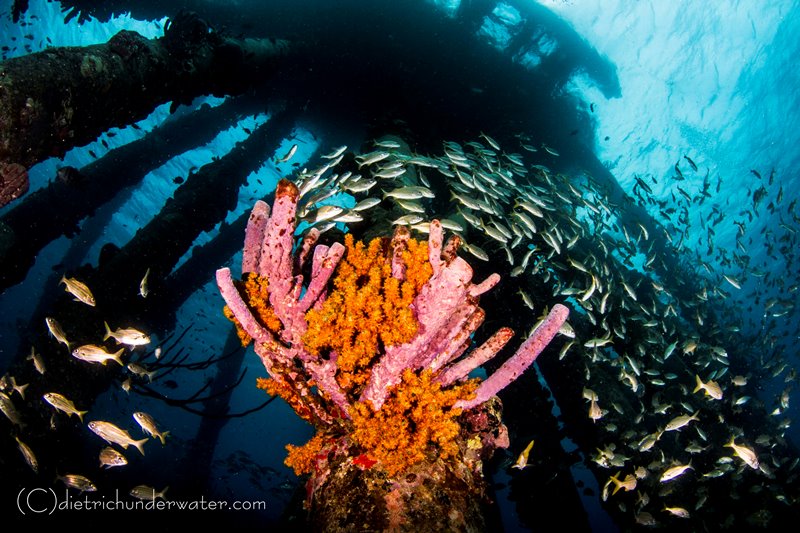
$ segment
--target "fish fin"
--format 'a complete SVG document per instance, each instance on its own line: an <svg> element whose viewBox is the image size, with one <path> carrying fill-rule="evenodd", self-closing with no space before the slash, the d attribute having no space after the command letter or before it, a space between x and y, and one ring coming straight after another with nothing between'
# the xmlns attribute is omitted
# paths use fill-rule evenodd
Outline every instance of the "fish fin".
<svg viewBox="0 0 800 533"><path fill-rule="evenodd" d="M162 499L166 499L165 496L169 488L169 486L166 486L162 491L156 494L156 497L161 497Z"/></svg>
<svg viewBox="0 0 800 533"><path fill-rule="evenodd" d="M82 424L84 420L84 415L88 413L88 411L80 411L76 410L76 413Z"/></svg>
<svg viewBox="0 0 800 533"><path fill-rule="evenodd" d="M112 333L108 324L105 320L104 322L105 330L105 335L103 339L104 341L111 337Z"/></svg>
<svg viewBox="0 0 800 533"><path fill-rule="evenodd" d="M143 447L145 443L149 440L149 438L145 438L137 441L135 440L131 442L138 450L144 457L145 453Z"/></svg>
<svg viewBox="0 0 800 533"><path fill-rule="evenodd" d="M614 481L613 482L615 486L612 492L612 495L614 495L619 491L622 486L622 484L620 480L615 476L617 475L613 475L612 477L611 475L610 481Z"/></svg>
<svg viewBox="0 0 800 533"><path fill-rule="evenodd" d="M160 439L162 446L165 445L165 441L170 432L168 431L164 431L159 434L158 437Z"/></svg>
<svg viewBox="0 0 800 533"><path fill-rule="evenodd" d="M121 355L124 351L124 347L112 354L114 356L113 359L116 362L121 366L125 366L121 359Z"/></svg>
<svg viewBox="0 0 800 533"><path fill-rule="evenodd" d="M699 377L700 376L696 374L696 380L697 384L694 390L693 389L693 393L695 393L704 388L704 384L703 383Z"/></svg>

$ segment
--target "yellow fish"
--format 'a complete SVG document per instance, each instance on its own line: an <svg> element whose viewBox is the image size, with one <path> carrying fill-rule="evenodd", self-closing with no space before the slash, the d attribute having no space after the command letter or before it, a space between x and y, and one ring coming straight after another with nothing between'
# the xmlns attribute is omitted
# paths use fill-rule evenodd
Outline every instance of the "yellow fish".
<svg viewBox="0 0 800 533"><path fill-rule="evenodd" d="M512 468L523 469L527 466L529 454L534 444L534 440L531 440L524 450L520 454L516 462Z"/></svg>
<svg viewBox="0 0 800 533"><path fill-rule="evenodd" d="M696 393L701 390L704 390L707 395L716 400L721 400L723 396L723 393L718 383L714 381L710 380L705 383L700 379L699 375L696 375L696 386L693 392Z"/></svg>
<svg viewBox="0 0 800 533"><path fill-rule="evenodd" d="M733 448L735 454L739 457L749 466L754 469L759 469L760 464L755 453L751 448L741 445L735 444L735 439L732 437L730 442L724 446Z"/></svg>
<svg viewBox="0 0 800 533"><path fill-rule="evenodd" d="M619 480L616 474L610 477L609 482L613 482L615 486L612 492L612 495L616 494L620 489L625 489L626 491L630 491L635 490L637 484L637 480L635 476L629 473L623 480Z"/></svg>
<svg viewBox="0 0 800 533"><path fill-rule="evenodd" d="M96 304L95 299L87 285L73 278L67 278L63 275L59 283L64 283L66 291L75 296L75 300L86 304L90 306L95 306Z"/></svg>

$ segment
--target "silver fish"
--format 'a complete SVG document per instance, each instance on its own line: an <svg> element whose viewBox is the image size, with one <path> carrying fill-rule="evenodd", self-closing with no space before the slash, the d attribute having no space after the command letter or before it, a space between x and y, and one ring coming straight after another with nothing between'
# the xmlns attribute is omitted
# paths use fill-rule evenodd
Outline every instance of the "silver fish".
<svg viewBox="0 0 800 533"><path fill-rule="evenodd" d="M378 151L356 157L356 161L360 169L363 165L370 165L376 163L385 159L391 155L389 152L383 151Z"/></svg>
<svg viewBox="0 0 800 533"><path fill-rule="evenodd" d="M16 441L19 449L23 456L26 462L35 473L38 473L38 462L33 452L30 447L19 439L19 437L15 436Z"/></svg>
<svg viewBox="0 0 800 533"><path fill-rule="evenodd" d="M29 356L27 356L27 360L31 360L33 363L35 368L39 374L43 375L46 371L46 367L44 361L41 356L41 355L36 353L34 347L32 347L31 352Z"/></svg>
<svg viewBox="0 0 800 533"><path fill-rule="evenodd" d="M297 144L293 144L289 151L283 156L282 157L275 160L279 163L281 163L289 161L295 154L297 150L298 146Z"/></svg>
<svg viewBox="0 0 800 533"><path fill-rule="evenodd" d="M416 224L422 221L423 217L417 214L411 214L405 215L400 217L393 221L392 220L392 225L411 225Z"/></svg>
<svg viewBox="0 0 800 533"><path fill-rule="evenodd" d="M346 185L342 186L343 190L353 193L360 193L369 191L373 187L377 184L377 180L370 180L360 179L362 180L348 182Z"/></svg>
<svg viewBox="0 0 800 533"><path fill-rule="evenodd" d="M72 356L82 361L90 363L98 363L104 365L109 361L113 361L117 363L121 366L124 364L121 359L121 355L124 351L124 348L120 348L116 353L109 353L104 347L90 344L78 347L72 352Z"/></svg>
<svg viewBox="0 0 800 533"><path fill-rule="evenodd" d="M107 446L100 451L99 458L100 466L107 469L119 466L123 466L128 464L126 457L121 453L109 446Z"/></svg>
<svg viewBox="0 0 800 533"><path fill-rule="evenodd" d="M76 408L73 402L62 395L54 392L50 392L43 395L43 399L54 408L63 412L70 416L74 414L83 422L83 416L89 411L81 411Z"/></svg>
<svg viewBox="0 0 800 533"><path fill-rule="evenodd" d="M47 316L46 320L46 324L50 333L57 341L66 345L69 350L70 348L70 344L66 337L65 333L59 323L53 318Z"/></svg>
<svg viewBox="0 0 800 533"><path fill-rule="evenodd" d="M384 199L388 197L406 200L416 200L425 197L430 198L434 197L433 192L428 188L420 186L407 186L388 191L383 191L383 197Z"/></svg>
<svg viewBox="0 0 800 533"><path fill-rule="evenodd" d="M97 490L96 486L87 478L81 475L73 474L68 474L63 476L58 476L59 481L60 480L69 488L77 489L81 492L93 492Z"/></svg>
<svg viewBox="0 0 800 533"><path fill-rule="evenodd" d="M356 212L369 209L381 203L381 199L377 198L368 198L361 201L354 206L351 210Z"/></svg>
<svg viewBox="0 0 800 533"><path fill-rule="evenodd" d="M133 347L136 346L148 344L150 341L150 337L144 333L133 328L120 328L112 332L107 322L104 322L106 332L103 340L107 340L109 338L114 338L118 343L128 345Z"/></svg>
<svg viewBox="0 0 800 533"><path fill-rule="evenodd" d="M699 411L697 411L692 415L682 415L674 418L668 422L664 430L665 431L671 431L678 430L687 425L693 421L697 421L698 417Z"/></svg>
<svg viewBox="0 0 800 533"><path fill-rule="evenodd" d="M344 208L334 205L325 205L316 210L313 219L312 223L317 224L315 223L323 222L334 219L340 215L344 212Z"/></svg>
<svg viewBox="0 0 800 533"><path fill-rule="evenodd" d="M127 449L129 445L133 445L139 450L142 455L145 455L143 447L148 440L148 437L137 441L131 437L128 432L107 421L92 421L88 423L89 429L110 444L116 444L122 447L123 449Z"/></svg>
<svg viewBox="0 0 800 533"><path fill-rule="evenodd" d="M130 490L130 495L140 500L153 501L158 498L165 499L165 495L169 487L166 487L160 492L154 488L146 485L139 485Z"/></svg>
<svg viewBox="0 0 800 533"><path fill-rule="evenodd" d="M148 281L148 277L150 270L148 267L140 283L139 295L145 298L149 295Z"/></svg>
<svg viewBox="0 0 800 533"><path fill-rule="evenodd" d="M133 413L133 419L139 424L143 431L152 437L157 438L161 441L162 445L165 445L165 437L169 435L169 431L159 431L156 423L152 416L142 411Z"/></svg>
<svg viewBox="0 0 800 533"><path fill-rule="evenodd" d="M11 399L4 393L0 391L0 409L7 418L14 424L18 426L22 426L18 411L16 409Z"/></svg>
<svg viewBox="0 0 800 533"><path fill-rule="evenodd" d="M135 375L141 377L147 377L149 382L152 382L153 376L156 376L157 371L148 371L144 366L137 363L130 363L126 366L128 370Z"/></svg>
<svg viewBox="0 0 800 533"><path fill-rule="evenodd" d="M325 159L335 159L342 155L347 148L345 144L334 149L334 151L328 154L322 155L321 157Z"/></svg>

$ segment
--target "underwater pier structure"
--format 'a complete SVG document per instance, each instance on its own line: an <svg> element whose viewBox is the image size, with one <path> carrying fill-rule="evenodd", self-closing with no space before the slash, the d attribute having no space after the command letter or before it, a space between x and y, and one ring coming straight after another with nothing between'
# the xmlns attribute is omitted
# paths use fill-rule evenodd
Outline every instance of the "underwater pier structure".
<svg viewBox="0 0 800 533"><path fill-rule="evenodd" d="M159 104L170 101L175 109L182 103L190 103L195 97L210 94L223 95L238 94L267 78L289 58L292 48L288 42L277 40L234 39L221 36L195 15L184 13L172 19L165 29L163 38L149 40L134 32L123 30L104 44L86 47L52 48L4 61L0 67L0 164L0 207L27 192L27 185L21 182L19 167L27 168L49 157L61 157L72 147L86 145L112 126L124 126L144 118Z"/></svg>

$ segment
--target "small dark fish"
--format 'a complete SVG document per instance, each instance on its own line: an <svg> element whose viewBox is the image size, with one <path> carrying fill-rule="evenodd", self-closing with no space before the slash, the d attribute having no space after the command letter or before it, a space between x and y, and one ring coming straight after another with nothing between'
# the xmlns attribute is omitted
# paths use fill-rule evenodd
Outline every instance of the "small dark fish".
<svg viewBox="0 0 800 533"><path fill-rule="evenodd" d="M767 195L767 190L762 186L753 193L753 204L754 210L757 210L760 203Z"/></svg>
<svg viewBox="0 0 800 533"><path fill-rule="evenodd" d="M168 488L167 486L160 492L152 487L145 485L139 485L130 490L130 495L140 500L149 501L154 501L160 497L163 501Z"/></svg>
<svg viewBox="0 0 800 533"><path fill-rule="evenodd" d="M173 183L177 184L181 184L184 182L184 178L180 176L175 176L177 177L173 178Z"/></svg>
<svg viewBox="0 0 800 533"><path fill-rule="evenodd" d="M590 104L590 109L592 113L594 112L595 108L594 102Z"/></svg>
<svg viewBox="0 0 800 533"><path fill-rule="evenodd" d="M754 175L760 180L762 179L762 177L758 171L751 169L750 172Z"/></svg>
<svg viewBox="0 0 800 533"><path fill-rule="evenodd" d="M84 180L84 177L77 168L70 166L65 166L59 168L56 172L56 176L58 180L67 185L73 186L81 184Z"/></svg>
<svg viewBox="0 0 800 533"><path fill-rule="evenodd" d="M676 180L680 181L685 179L681 171L678 166L679 162L676 162L675 166L674 167L675 170L677 175L675 178Z"/></svg>
<svg viewBox="0 0 800 533"><path fill-rule="evenodd" d="M690 165L693 170L695 171L699 170L698 169L696 165L692 159L685 155L683 157L685 158Z"/></svg>
<svg viewBox="0 0 800 533"><path fill-rule="evenodd" d="M92 158L97 158L97 156L94 151L90 150L88 152L90 156L94 157Z"/></svg>
<svg viewBox="0 0 800 533"><path fill-rule="evenodd" d="M646 184L642 179L637 176L633 176L637 184L649 194L652 194L652 190L649 185Z"/></svg>
<svg viewBox="0 0 800 533"><path fill-rule="evenodd" d="M95 485L87 478L81 475L73 474L66 474L68 475L58 477L67 487L79 490L81 493L86 492L95 492L97 489Z"/></svg>
<svg viewBox="0 0 800 533"><path fill-rule="evenodd" d="M99 456L100 466L106 468L111 468L128 464L128 462L124 455L111 447L108 446L101 450Z"/></svg>
<svg viewBox="0 0 800 533"><path fill-rule="evenodd" d="M131 127L136 130L140 130L141 128L136 124L131 124Z"/></svg>

